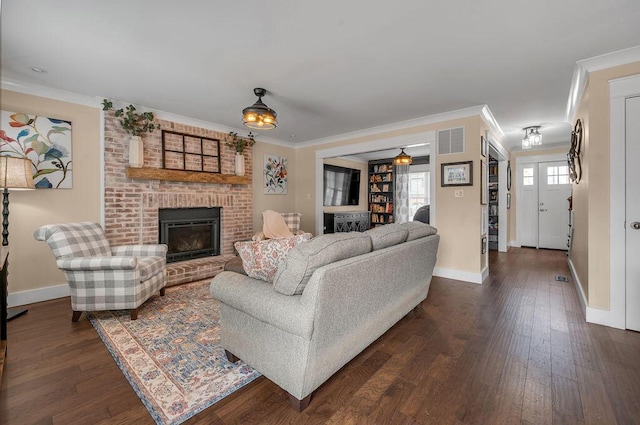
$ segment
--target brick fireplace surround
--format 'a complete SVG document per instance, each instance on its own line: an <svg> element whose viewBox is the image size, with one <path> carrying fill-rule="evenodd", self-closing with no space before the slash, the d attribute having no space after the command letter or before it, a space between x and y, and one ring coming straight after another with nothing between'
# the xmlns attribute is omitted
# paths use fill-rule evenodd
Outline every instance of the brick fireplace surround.
<svg viewBox="0 0 640 425"><path fill-rule="evenodd" d="M158 208L221 207L221 255L167 264L168 286L209 278L221 271L224 264L233 254L233 242L250 239L252 234L252 184L236 185L221 183L197 183L156 180L132 179L126 177L129 135L123 132L111 111L105 113L105 150L104 154L105 204L105 234L112 245L133 244L158 244ZM223 141L226 134L210 130L157 119L162 129L203 137L221 140L221 174L234 174L234 151L224 145ZM161 131L157 130L144 136L144 167L162 168L162 152ZM252 147L245 147L246 175L251 183L252 171Z"/></svg>

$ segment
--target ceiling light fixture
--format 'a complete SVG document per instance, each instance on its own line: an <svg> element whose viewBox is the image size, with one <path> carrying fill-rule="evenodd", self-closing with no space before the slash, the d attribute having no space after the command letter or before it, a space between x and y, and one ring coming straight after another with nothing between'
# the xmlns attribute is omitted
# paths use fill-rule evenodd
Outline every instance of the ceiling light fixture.
<svg viewBox="0 0 640 425"><path fill-rule="evenodd" d="M396 156L393 161L394 165L410 165L412 162L412 157L407 154L404 152L404 148L401 148L401 153Z"/></svg>
<svg viewBox="0 0 640 425"><path fill-rule="evenodd" d="M243 110L243 124L250 128L259 130L262 129L272 129L277 127L277 113L262 102L261 98L266 94L266 90L262 88L254 88L254 93L259 99L252 105L244 109Z"/></svg>
<svg viewBox="0 0 640 425"><path fill-rule="evenodd" d="M542 144L542 136L539 130L540 130L541 126L532 126L523 128L525 135L522 141L522 149L529 149L533 146L538 146Z"/></svg>

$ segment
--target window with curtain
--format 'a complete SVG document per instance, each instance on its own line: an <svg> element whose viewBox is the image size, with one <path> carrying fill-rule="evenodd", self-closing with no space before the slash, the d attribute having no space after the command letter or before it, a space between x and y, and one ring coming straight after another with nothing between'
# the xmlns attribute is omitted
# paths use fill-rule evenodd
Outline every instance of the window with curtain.
<svg viewBox="0 0 640 425"><path fill-rule="evenodd" d="M411 219L414 216L416 212L421 206L430 204L430 171L415 171L413 172L409 172L409 214Z"/></svg>

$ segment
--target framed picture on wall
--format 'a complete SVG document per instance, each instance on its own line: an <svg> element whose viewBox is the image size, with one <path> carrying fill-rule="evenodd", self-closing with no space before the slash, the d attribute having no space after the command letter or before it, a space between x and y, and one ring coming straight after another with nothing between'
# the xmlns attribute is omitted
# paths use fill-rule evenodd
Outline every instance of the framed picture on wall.
<svg viewBox="0 0 640 425"><path fill-rule="evenodd" d="M481 154L483 157L487 157L488 153L488 139L484 138L486 137L481 136Z"/></svg>
<svg viewBox="0 0 640 425"><path fill-rule="evenodd" d="M445 163L441 164L441 187L454 186L473 186L473 161L466 161L464 162Z"/></svg>

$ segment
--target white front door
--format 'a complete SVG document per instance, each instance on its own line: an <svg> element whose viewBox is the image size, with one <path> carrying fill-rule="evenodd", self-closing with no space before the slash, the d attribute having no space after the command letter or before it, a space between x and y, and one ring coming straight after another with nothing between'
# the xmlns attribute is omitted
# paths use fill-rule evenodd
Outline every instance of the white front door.
<svg viewBox="0 0 640 425"><path fill-rule="evenodd" d="M538 248L568 250L567 244L569 225L569 204L568 199L573 191L569 176L569 169L566 161L539 163L539 188L538 211Z"/></svg>
<svg viewBox="0 0 640 425"><path fill-rule="evenodd" d="M517 201L516 218L518 225L518 238L521 246L534 247L538 247L538 178L537 180L538 169L537 164L534 163L518 164L516 173Z"/></svg>
<svg viewBox="0 0 640 425"><path fill-rule="evenodd" d="M638 165L640 160L640 97L626 98L626 136L626 183L625 187L626 207L625 213L626 265L626 328L640 332L640 194L640 169Z"/></svg>

